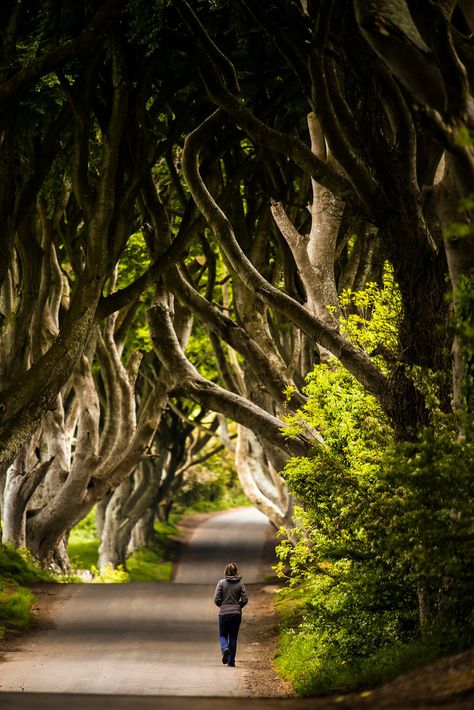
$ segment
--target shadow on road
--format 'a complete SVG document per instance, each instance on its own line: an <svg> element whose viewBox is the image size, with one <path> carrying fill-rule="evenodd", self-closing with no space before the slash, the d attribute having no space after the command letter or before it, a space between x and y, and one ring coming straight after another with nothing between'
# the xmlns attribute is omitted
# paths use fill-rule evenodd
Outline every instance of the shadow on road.
<svg viewBox="0 0 474 710"><path fill-rule="evenodd" d="M45 600L50 596L48 624L9 644L0 656L0 709L5 710L100 710L144 709L169 710L320 710L332 708L366 710L455 710L474 707L474 649L449 659L442 659L429 668L413 671L378 689L345 695L307 699L248 696L276 695L260 681L259 666L268 667L272 680L271 653L267 659L262 652L263 642L256 631L264 631L264 585L255 584L263 579L268 562L265 551L270 529L262 515L251 509L244 509L214 516L197 527L189 537L181 555L174 584L88 585L46 585ZM233 672L222 666L216 638L216 610L212 599L214 587L226 561L238 559L249 587L248 636L242 644L242 656Z"/></svg>
<svg viewBox="0 0 474 710"><path fill-rule="evenodd" d="M221 698L206 697L202 698L154 696L127 696L43 693L0 693L0 708L7 710L77 710L143 710L212 710L235 710L256 708L254 710L308 710L315 707L313 700L291 699L287 700L277 699ZM317 704L317 708L334 707L334 704L324 705Z"/></svg>

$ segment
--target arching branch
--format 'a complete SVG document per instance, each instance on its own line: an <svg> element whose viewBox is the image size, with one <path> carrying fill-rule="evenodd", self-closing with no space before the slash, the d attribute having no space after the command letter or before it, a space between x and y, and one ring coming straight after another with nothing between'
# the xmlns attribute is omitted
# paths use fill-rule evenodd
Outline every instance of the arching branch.
<svg viewBox="0 0 474 710"><path fill-rule="evenodd" d="M187 137L183 153L183 171L190 190L199 208L210 225L219 244L233 268L245 285L271 307L278 311L296 325L317 343L321 345L337 357L348 370L371 392L385 405L384 396L387 390L387 381L383 374L366 353L355 347L340 334L336 328L329 326L321 320L312 315L296 301L270 284L256 269L243 252L235 237L232 225L227 217L217 204L204 183L199 171L199 158L203 132L207 131L207 123L205 122ZM215 120L216 114L213 115L210 120Z"/></svg>
<svg viewBox="0 0 474 710"><path fill-rule="evenodd" d="M189 397L207 409L221 413L235 421L253 430L266 440L295 455L307 454L312 444L301 438L285 440L281 431L285 423L268 413L242 396L226 390L201 376L186 357L180 345L172 324L168 306L162 302L146 311L155 352L174 383L173 393Z"/></svg>
<svg viewBox="0 0 474 710"><path fill-rule="evenodd" d="M5 104L17 97L21 91L41 77L57 68L72 58L88 50L103 37L104 28L117 15L121 8L124 0L107 0L97 12L89 23L76 38L66 43L57 49L35 60L12 76L0 86L0 105Z"/></svg>

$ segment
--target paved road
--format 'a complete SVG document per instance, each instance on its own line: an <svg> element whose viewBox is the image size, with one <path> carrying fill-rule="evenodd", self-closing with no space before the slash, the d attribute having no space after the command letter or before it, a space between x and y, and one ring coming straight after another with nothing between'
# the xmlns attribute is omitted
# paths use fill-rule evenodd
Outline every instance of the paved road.
<svg viewBox="0 0 474 710"><path fill-rule="evenodd" d="M6 653L0 666L0 691L43 693L190 696L246 696L245 671L238 666L234 669L222 665L217 642L217 610L212 601L215 583L221 577L226 562L237 561L247 583L261 581L267 571L263 566L263 550L271 530L266 518L254 508L244 508L211 517L196 529L184 550L173 584L83 585L65 585L55 589L56 596L51 613L52 627L26 637L17 647Z"/></svg>
<svg viewBox="0 0 474 710"><path fill-rule="evenodd" d="M51 609L52 627L28 635L0 659L0 710L155 710L362 710L430 710L434 707L455 710L474 708L473 687L468 678L471 668L469 664L457 672L458 683L453 683L454 669L441 672L446 684L432 696L433 677L429 673L415 681L411 674L373 692L315 699L254 699L246 697L244 670L222 666L216 639L216 610L211 601L214 585L227 561L238 561L248 583L261 580L266 573L262 560L262 551L271 531L265 518L256 511L246 509L212 517L195 530L182 556L174 584L88 585L69 585L49 587L55 599Z"/></svg>
<svg viewBox="0 0 474 710"><path fill-rule="evenodd" d="M216 581L222 577L226 563L237 562L246 584L262 582L270 570L263 565L263 556L265 544L273 533L266 517L254 508L240 508L211 517L196 528L181 555L174 578L175 583L215 585Z"/></svg>

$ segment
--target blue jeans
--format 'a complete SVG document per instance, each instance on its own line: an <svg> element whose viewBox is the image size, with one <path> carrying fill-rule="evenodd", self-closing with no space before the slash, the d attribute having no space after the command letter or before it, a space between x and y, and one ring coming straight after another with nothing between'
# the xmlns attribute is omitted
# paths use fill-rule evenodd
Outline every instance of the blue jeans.
<svg viewBox="0 0 474 710"><path fill-rule="evenodd" d="M241 614L235 613L233 614L229 614L219 615L219 637L221 652L228 648L229 652L228 665L232 665L235 663L235 659L237 646L237 639L242 616Z"/></svg>

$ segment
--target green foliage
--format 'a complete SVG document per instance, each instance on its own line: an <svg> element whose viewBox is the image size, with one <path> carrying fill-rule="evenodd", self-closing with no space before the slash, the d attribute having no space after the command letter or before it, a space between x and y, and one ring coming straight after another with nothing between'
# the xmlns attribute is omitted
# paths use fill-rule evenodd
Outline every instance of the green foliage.
<svg viewBox="0 0 474 710"><path fill-rule="evenodd" d="M474 430L467 422L463 423L463 436L459 436L459 421L453 416L439 414L433 426L422 431L415 442L391 443L380 459L379 471L367 475L327 454L304 460L293 459L283 474L305 509L297 509L298 525L279 546L277 572L290 577L290 589L300 590L305 584L310 596L298 627L285 630L281 664L289 678L299 674L285 666L287 650L301 674L303 688L311 692L356 686L369 680L365 673L373 659L383 655L386 665L373 682L380 682L400 670L403 659L410 658L410 643L424 642L427 655L462 649L474 642L474 616L472 605L474 586L474 495ZM304 661L306 651L311 655L311 664Z"/></svg>
<svg viewBox="0 0 474 710"><path fill-rule="evenodd" d="M202 376L214 382L221 383L220 378L215 361L214 352L209 338L209 334L206 328L201 323L197 322L194 327L186 347L186 356L190 361L199 371Z"/></svg>
<svg viewBox="0 0 474 710"><path fill-rule="evenodd" d="M137 279L145 272L149 265L150 259L142 232L136 232L129 237L126 248L120 258L118 266L117 281L116 287L121 290ZM128 331L125 349L127 354L139 350L143 352L152 351L152 345L146 318L146 309L151 305L153 290L150 286L142 292L139 298L139 303L133 321L133 326Z"/></svg>
<svg viewBox="0 0 474 710"><path fill-rule="evenodd" d="M444 230L444 235L447 240L456 240L466 238L473 234L473 225L457 222L452 222L449 227Z"/></svg>
<svg viewBox="0 0 474 710"><path fill-rule="evenodd" d="M286 435L294 435L301 429L306 433L316 429L324 438L327 447L318 447L315 454L317 460L332 458L333 466L346 465L359 475L370 475L379 465L381 451L391 439L391 431L388 422L374 396L368 394L352 375L339 365L332 357L329 362L316 367L307 378L304 392L308 398L307 402L297 415L286 417L285 421L289 428L284 430ZM323 461L324 469L332 467ZM290 476L291 462L286 474Z"/></svg>
<svg viewBox="0 0 474 710"><path fill-rule="evenodd" d="M46 581L52 581L53 577L42 569L35 563L27 550L23 549L16 549L12 546L0 544L0 639L4 636L6 632L26 628L31 621L31 609L35 601L35 595L22 585Z"/></svg>
<svg viewBox="0 0 474 710"><path fill-rule="evenodd" d="M163 561L161 554L156 552L153 545L150 547L133 553L127 560L127 570L129 579L126 581L135 582L169 582L171 579L173 566L171 561Z"/></svg>
<svg viewBox="0 0 474 710"><path fill-rule="evenodd" d="M466 126L461 126L457 131L455 138L455 143L460 146L468 147L472 147L474 144L474 132Z"/></svg>
<svg viewBox="0 0 474 710"><path fill-rule="evenodd" d="M295 512L295 529L282 533L276 572L289 579L288 590L282 596L283 630L278 666L301 693L312 693L382 682L405 669L418 655L421 663L442 653L462 649L474 642L474 614L473 610L474 570L474 428L471 417L441 412L438 380L433 374L419 369L412 371L414 385L423 392L432 415L432 424L419 432L414 442L394 442L390 426L376 402L335 360L327 363L316 367L307 380L305 392L309 400L296 416L288 418L290 434L318 430L325 440L310 457L291 459L282 474L299 502ZM369 313L362 318L360 310L366 303L372 312L384 313L377 300L384 299L383 291L370 287L367 294L351 295L351 302L360 309L355 321L346 320L363 345L394 347L389 328L381 328L379 340Z"/></svg>
<svg viewBox="0 0 474 710"><path fill-rule="evenodd" d="M100 542L98 538L95 523L95 512L93 510L71 530L68 543L68 552L72 568L76 569L91 570L93 566L97 566L98 558L98 550Z"/></svg>
<svg viewBox="0 0 474 710"><path fill-rule="evenodd" d="M444 238L449 241L460 240L474 236L474 226L471 215L474 210L474 193L472 193L459 200L458 209L458 220L452 222L444 231Z"/></svg>
<svg viewBox="0 0 474 710"><path fill-rule="evenodd" d="M31 621L31 609L35 600L34 594L24 587L13 582L0 582L0 640L5 634L7 630L17 630L27 628Z"/></svg>
<svg viewBox="0 0 474 710"><path fill-rule="evenodd" d="M368 283L364 289L359 291L344 290L340 297L340 303L343 315L340 320L342 331L357 345L369 352L376 351L381 348L394 354L398 351L398 333L402 310L402 306L400 292L394 279L393 270L387 263L384 268L382 287L375 283ZM381 358L377 358L378 363L383 367L384 363Z"/></svg>
<svg viewBox="0 0 474 710"><path fill-rule="evenodd" d="M4 545L0 543L0 572L2 580L17 582L23 584L33 584L38 582L53 581L54 577L48 572L42 569L34 560L30 552L25 548L16 548L10 545Z"/></svg>
<svg viewBox="0 0 474 710"><path fill-rule="evenodd" d="M393 565L406 585L411 587L417 593L422 605L420 622L422 634L441 634L446 648L456 649L474 641L474 611L472 607L472 597L474 589L474 482L472 478L474 467L474 429L471 421L461 421L454 416L438 414L432 426L422 431L416 442L400 443L388 451L385 461L386 468L379 484L380 514L372 525L370 532L375 553L385 562Z"/></svg>
<svg viewBox="0 0 474 710"><path fill-rule="evenodd" d="M73 536L73 541L68 543L68 551L72 569L91 569L92 566L97 565L98 559L98 549L100 544L98 539L87 541L75 541Z"/></svg>
<svg viewBox="0 0 474 710"><path fill-rule="evenodd" d="M170 5L170 0L157 0L151 3L146 0L130 0L126 4L125 11L127 14L129 37L130 42L137 42L146 46L147 50L147 54L152 54L160 45L160 37L163 20L163 9Z"/></svg>
<svg viewBox="0 0 474 710"><path fill-rule="evenodd" d="M213 347L209 337L208 327L196 319L186 349L186 356L204 377L223 386L223 383L217 365ZM187 266L188 273L192 273L194 286L204 296L209 297L207 290L210 285L210 271L209 266L202 254L202 243L193 241L189 248L189 256ZM210 238L209 248L213 255L215 271L215 279L213 279L211 300L216 304L224 303L222 285L228 278L228 272L221 255Z"/></svg>
<svg viewBox="0 0 474 710"><path fill-rule="evenodd" d="M174 538L178 532L177 528L173 523L156 521L154 525L154 534L151 542L147 548L132 553L127 559L127 570L130 582L143 582L147 581L160 582L170 582L173 569L172 561L174 545Z"/></svg>
<svg viewBox="0 0 474 710"><path fill-rule="evenodd" d="M93 509L71 532L69 540L68 549L72 567L79 570L89 570L92 575L92 583L116 583L152 581L167 582L171 579L172 571L172 563L173 537L178 533L175 524L156 522L154 528L154 536L148 548L133 553L127 558L126 571L121 566L115 571L108 566L100 573L97 567L99 542L95 522L95 513Z"/></svg>
<svg viewBox="0 0 474 710"><path fill-rule="evenodd" d="M150 260L145 241L141 232L136 232L130 236L125 249L121 256L118 268L117 279L117 288L124 288L141 276L146 268L149 264Z"/></svg>
<svg viewBox="0 0 474 710"><path fill-rule="evenodd" d="M186 507L184 514L185 515L196 513L211 513L238 507L249 506L250 504L248 499L242 491L237 491L229 495L217 496L214 500L202 499L195 502L191 505Z"/></svg>
<svg viewBox="0 0 474 710"><path fill-rule="evenodd" d="M96 566L92 566L91 571L93 576L91 581L94 583L123 583L131 581L128 574L124 569L122 564L116 568L110 563L100 572Z"/></svg>
<svg viewBox="0 0 474 710"><path fill-rule="evenodd" d="M203 465L196 465L190 469L175 496L174 510L181 516L195 512L211 512L248 505L249 503L238 482L233 463L229 454L221 451L219 456L210 457Z"/></svg>
<svg viewBox="0 0 474 710"><path fill-rule="evenodd" d="M291 681L298 695L306 696L329 692L335 689L344 691L360 687L369 687L387 682L401 673L433 661L440 652L435 643L418 641L408 643L395 639L399 621L395 613L374 609L369 613L360 603L360 598L347 580L342 591L335 580L325 576L318 576L308 582L290 590L283 590L277 599L277 608L282 620L281 640L275 663L277 669L285 679ZM367 639L368 645L361 644L362 634Z"/></svg>
<svg viewBox="0 0 474 710"><path fill-rule="evenodd" d="M474 274L463 276L460 281L456 296L456 332L460 341L464 367L462 386L462 394L465 411L471 414L474 412Z"/></svg>

